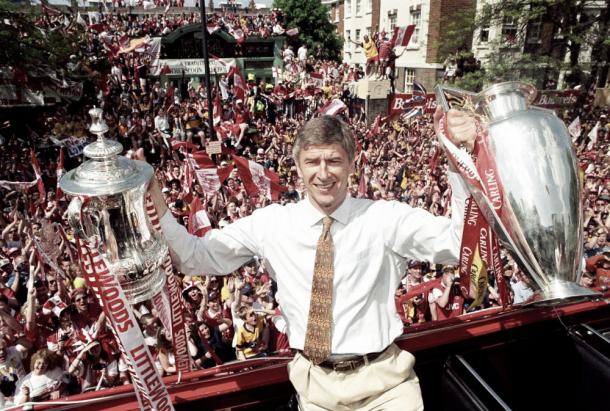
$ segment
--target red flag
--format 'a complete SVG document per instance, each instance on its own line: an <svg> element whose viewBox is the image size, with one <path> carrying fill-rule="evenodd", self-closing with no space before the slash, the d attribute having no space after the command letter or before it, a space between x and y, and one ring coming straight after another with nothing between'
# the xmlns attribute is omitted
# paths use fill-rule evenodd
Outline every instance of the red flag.
<svg viewBox="0 0 610 411"><path fill-rule="evenodd" d="M64 163L64 151L63 147L60 147L60 150L58 163L56 169L57 186L56 187L56 200L59 200L62 196L63 198L63 192L60 188L59 183L61 178L65 172Z"/></svg>
<svg viewBox="0 0 610 411"><path fill-rule="evenodd" d="M248 89L247 84L240 70L236 65L232 65L229 70L227 74L227 78L233 80L233 84L235 89L235 95L236 99L245 100L245 96Z"/></svg>
<svg viewBox="0 0 610 411"><path fill-rule="evenodd" d="M358 188L358 197L361 198L365 198L367 193L367 187L364 172L364 168L363 168L360 173L359 183Z"/></svg>
<svg viewBox="0 0 610 411"><path fill-rule="evenodd" d="M35 152L31 148L30 153L32 164L36 177L37 184L39 195L39 202L44 202L46 196L40 168Z"/></svg>
<svg viewBox="0 0 610 411"><path fill-rule="evenodd" d="M207 231L211 230L211 225L209 217L207 212L201 203L199 197L195 197L195 198L190 205L189 219L188 224L188 232L199 237L203 237Z"/></svg>
<svg viewBox="0 0 610 411"><path fill-rule="evenodd" d="M89 30L95 31L99 33L104 32L107 26L105 23L93 23L95 24L90 24L88 27Z"/></svg>
<svg viewBox="0 0 610 411"><path fill-rule="evenodd" d="M181 141L174 139L170 139L170 144L172 149L174 150L178 150L183 148L187 150L188 151L193 150L198 148L198 146L190 142L185 141Z"/></svg>
<svg viewBox="0 0 610 411"><path fill-rule="evenodd" d="M333 99L329 101L329 102L319 109L319 113L326 115L335 116L340 113L347 109L347 106L339 99Z"/></svg>
<svg viewBox="0 0 610 411"><path fill-rule="evenodd" d="M208 23L207 26L208 33L211 35L212 34L220 30L220 26L216 23Z"/></svg>
<svg viewBox="0 0 610 411"><path fill-rule="evenodd" d="M220 91L217 86L215 92L216 90L215 96L213 102L213 123L215 124L219 124L222 120L222 116L223 112L222 107L222 103L220 97Z"/></svg>
<svg viewBox="0 0 610 411"><path fill-rule="evenodd" d="M192 158L198 168L216 168L216 165L205 151L198 151L191 154L187 154L187 158Z"/></svg>
<svg viewBox="0 0 610 411"><path fill-rule="evenodd" d="M41 10L43 14L51 15L53 16L57 16L62 15L62 12L50 6L45 2L47 1L42 1L40 4Z"/></svg>
<svg viewBox="0 0 610 411"><path fill-rule="evenodd" d="M165 64L161 69L159 73L159 75L161 75L170 74L172 71L169 65L167 64Z"/></svg>
<svg viewBox="0 0 610 411"><path fill-rule="evenodd" d="M374 121L370 130L369 130L366 135L368 139L369 138L379 135L381 131L381 114L378 114Z"/></svg>
<svg viewBox="0 0 610 411"><path fill-rule="evenodd" d="M204 168L196 170L195 174L200 185L204 193L208 195L212 196L217 193L220 189L222 184L228 177L232 171L232 167L223 167L219 168Z"/></svg>
<svg viewBox="0 0 610 411"><path fill-rule="evenodd" d="M233 155L232 157L237 167L240 177L244 184L246 191L249 196L257 195L261 191L266 194L267 197L275 201L279 199L279 193L288 190L279 184L279 175L271 171L266 169L261 165L255 162L239 156Z"/></svg>
<svg viewBox="0 0 610 411"><path fill-rule="evenodd" d="M245 34L242 29L235 29L232 34L238 44L242 44L245 40L246 37Z"/></svg>
<svg viewBox="0 0 610 411"><path fill-rule="evenodd" d="M393 46L400 46L405 47L407 46L414 31L416 26L414 25L410 25L406 27L394 27L394 35L392 41Z"/></svg>
<svg viewBox="0 0 610 411"><path fill-rule="evenodd" d="M182 185L184 193L185 194L183 198L184 202L189 202L193 199L192 190L193 175L194 171L192 168L190 160L185 159L183 163L184 169Z"/></svg>
<svg viewBox="0 0 610 411"><path fill-rule="evenodd" d="M314 86L319 88L323 87L323 73L313 72L310 74L310 77L314 84Z"/></svg>

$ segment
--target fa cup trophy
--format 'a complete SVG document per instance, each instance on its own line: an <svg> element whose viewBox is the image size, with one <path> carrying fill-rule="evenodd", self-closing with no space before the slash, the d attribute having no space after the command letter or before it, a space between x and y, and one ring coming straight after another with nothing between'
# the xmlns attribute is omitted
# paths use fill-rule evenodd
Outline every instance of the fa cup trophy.
<svg viewBox="0 0 610 411"><path fill-rule="evenodd" d="M103 135L109 130L103 119L102 109L94 108L88 111L92 118L90 131L98 137L97 141L84 147L84 155L90 159L77 168L65 174L60 181L60 187L65 193L74 196L68 208L68 219L77 236L82 240L89 241L93 239L99 252L111 273L121 285L128 300L133 304L150 299L163 288L166 276L163 266L163 262L168 253L168 248L161 235L154 230L145 208L145 197L148 183L154 173L153 167L142 161L131 160L119 155L123 151L120 143L106 139Z"/></svg>
<svg viewBox="0 0 610 411"><path fill-rule="evenodd" d="M486 136L486 153L495 165L493 190L483 190L471 181L484 180L486 176L466 168L473 178L467 185L481 212L503 245L509 250L528 277L535 292L534 302L541 304L552 304L571 299L594 297L598 293L577 284L581 274L583 247L583 228L581 190L577 160L566 126L551 110L530 106L537 92L533 86L518 82L508 82L494 85L477 94L443 86L436 87L437 100L445 109L454 108L468 111L477 117ZM494 187L504 193L497 197ZM448 143L442 139L447 151Z"/></svg>

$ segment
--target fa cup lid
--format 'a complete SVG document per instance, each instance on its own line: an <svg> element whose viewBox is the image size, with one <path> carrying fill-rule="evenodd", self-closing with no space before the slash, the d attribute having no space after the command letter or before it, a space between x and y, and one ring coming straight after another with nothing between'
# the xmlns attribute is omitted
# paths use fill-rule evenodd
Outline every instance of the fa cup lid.
<svg viewBox="0 0 610 411"><path fill-rule="evenodd" d="M60 180L60 188L65 192L71 195L100 196L120 193L147 183L154 174L154 169L144 161L131 160L119 155L123 149L122 145L117 141L105 139L104 134L109 130L103 119L103 110L94 107L88 112L93 120L89 130L98 137L97 141L88 145L84 149L84 155L90 159L77 168L66 173Z"/></svg>

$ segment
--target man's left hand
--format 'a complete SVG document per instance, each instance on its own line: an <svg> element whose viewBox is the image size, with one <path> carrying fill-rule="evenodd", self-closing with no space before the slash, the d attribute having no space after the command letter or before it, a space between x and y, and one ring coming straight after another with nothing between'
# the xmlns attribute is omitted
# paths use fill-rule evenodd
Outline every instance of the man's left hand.
<svg viewBox="0 0 610 411"><path fill-rule="evenodd" d="M459 147L465 147L469 152L473 152L476 136L476 130L474 117L460 111L452 109L447 112L447 125L448 137L452 143ZM438 106L434 114L434 127L438 135L439 129L439 124L443 114L442 107Z"/></svg>

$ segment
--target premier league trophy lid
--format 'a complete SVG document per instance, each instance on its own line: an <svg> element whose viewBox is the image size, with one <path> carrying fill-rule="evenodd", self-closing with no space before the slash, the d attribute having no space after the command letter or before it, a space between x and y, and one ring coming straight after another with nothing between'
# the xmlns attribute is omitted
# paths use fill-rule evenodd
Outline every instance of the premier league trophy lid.
<svg viewBox="0 0 610 411"><path fill-rule="evenodd" d="M92 121L90 128L91 133L97 136L97 141L88 145L84 149L84 155L90 159L77 168L66 173L59 182L60 188L65 192L71 195L98 196L117 194L147 183L152 177L154 173L153 167L143 161L131 160L119 155L123 149L122 145L118 142L105 138L104 134L108 132L108 127L104 121L102 109L95 107L88 111Z"/></svg>

